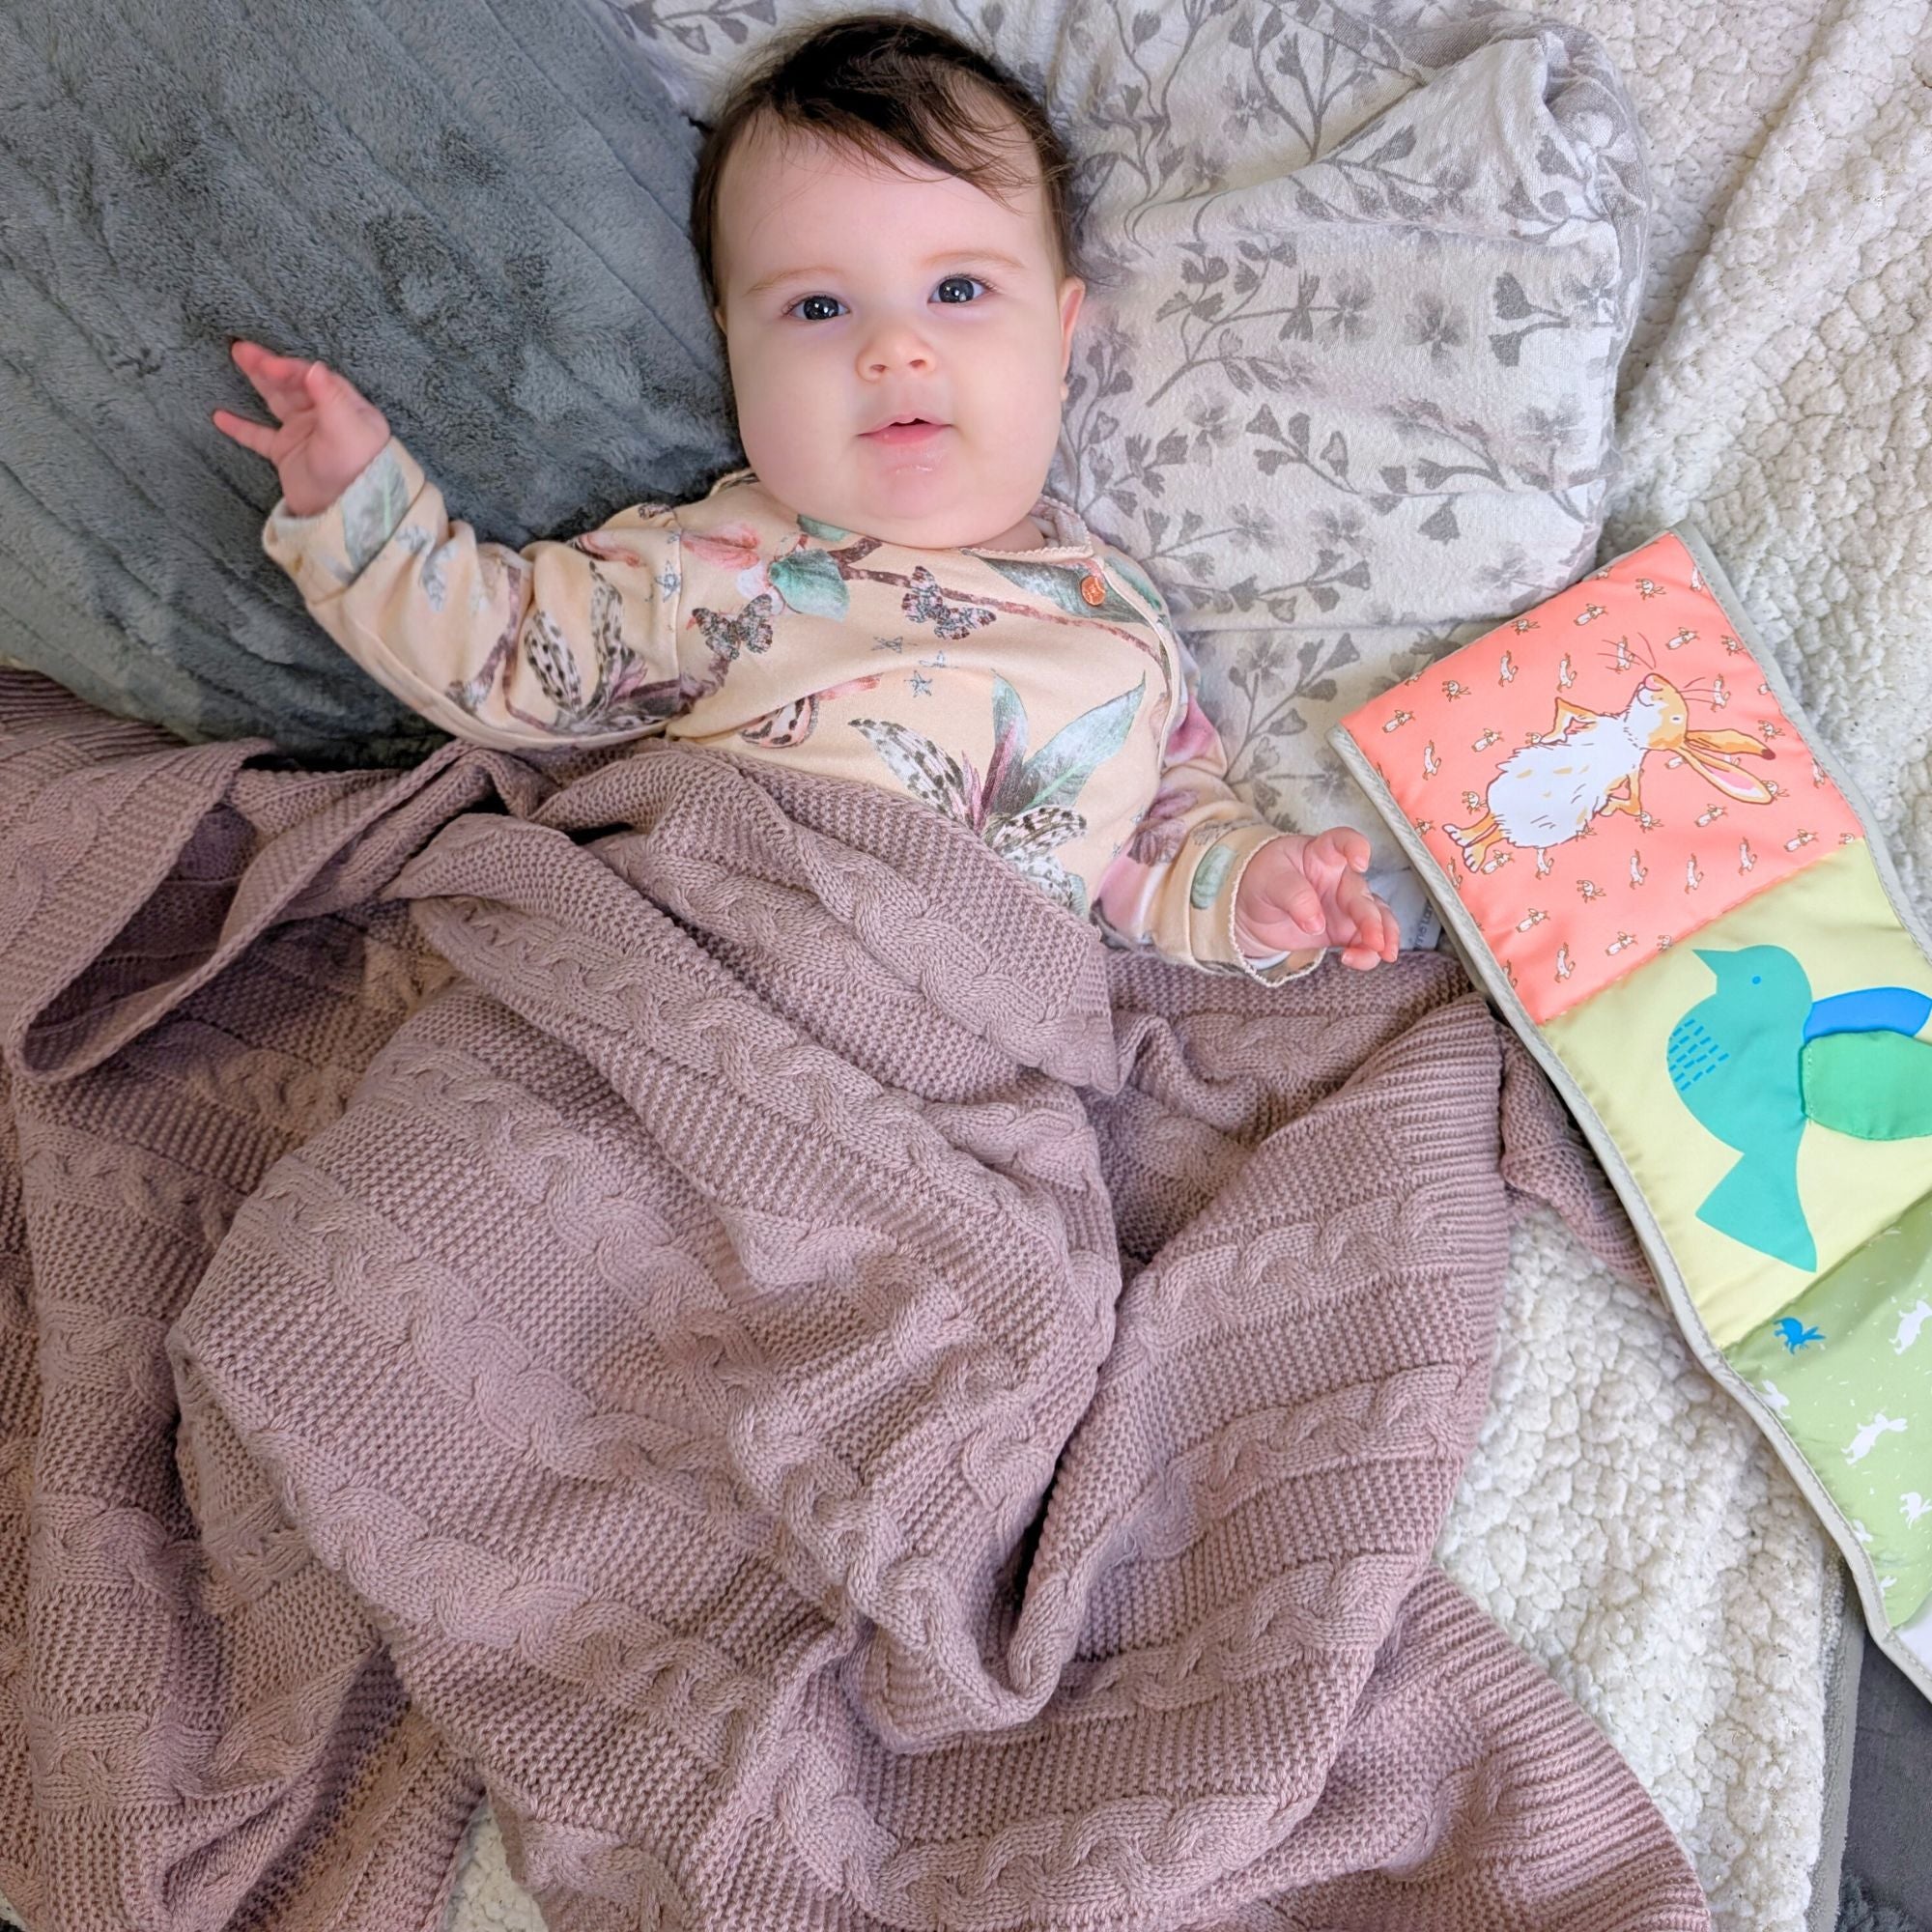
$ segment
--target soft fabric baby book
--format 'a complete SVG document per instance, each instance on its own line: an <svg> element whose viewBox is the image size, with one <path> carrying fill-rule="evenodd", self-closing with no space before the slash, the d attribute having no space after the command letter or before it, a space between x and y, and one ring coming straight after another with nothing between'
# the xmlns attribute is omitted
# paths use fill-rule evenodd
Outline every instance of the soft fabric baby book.
<svg viewBox="0 0 1932 1932"><path fill-rule="evenodd" d="M1747 1406L1847 1554L1875 1639L1932 1697L1932 947L1845 772L1813 734L1701 536L1683 526L1655 539L1388 691L1339 724L1332 741L1404 843L1466 961L1557 1083L1617 1185L1690 1342L1716 1378Z"/></svg>

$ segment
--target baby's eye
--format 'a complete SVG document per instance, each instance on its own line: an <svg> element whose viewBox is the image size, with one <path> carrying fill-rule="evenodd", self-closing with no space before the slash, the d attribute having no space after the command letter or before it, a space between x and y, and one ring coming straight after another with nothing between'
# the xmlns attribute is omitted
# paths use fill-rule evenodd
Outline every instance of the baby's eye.
<svg viewBox="0 0 1932 1932"><path fill-rule="evenodd" d="M785 314L799 311L803 319L812 321L827 319L816 315L808 317L804 316L803 312L808 305L821 302L838 305L836 298L820 295L809 295L788 305Z"/></svg>
<svg viewBox="0 0 1932 1932"><path fill-rule="evenodd" d="M797 298L781 313L787 315L797 312L802 320L813 322L837 319L820 313L806 314L808 305L821 302L843 307L837 298L814 294ZM979 287L987 293L991 292L990 285L976 277L959 274L945 277L935 286L939 291L960 284ZM949 299L942 298L946 305L969 305L972 298Z"/></svg>

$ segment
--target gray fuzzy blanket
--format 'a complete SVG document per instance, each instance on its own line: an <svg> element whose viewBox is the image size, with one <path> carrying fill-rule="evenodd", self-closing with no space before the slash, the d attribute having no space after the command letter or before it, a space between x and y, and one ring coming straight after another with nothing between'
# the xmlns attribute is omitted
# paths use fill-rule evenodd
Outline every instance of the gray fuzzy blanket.
<svg viewBox="0 0 1932 1932"><path fill-rule="evenodd" d="M513 545L595 523L644 494L685 498L743 456L685 225L698 134L645 71L613 59L576 1L373 0L350 8L272 0L17 0L0 11L0 657L45 672L107 709L160 722L193 740L265 734L310 762L405 763L440 740L334 648L260 546L261 521L278 494L273 469L213 428L212 408L265 413L226 353L236 335L328 359L378 401L444 485L454 513Z"/></svg>

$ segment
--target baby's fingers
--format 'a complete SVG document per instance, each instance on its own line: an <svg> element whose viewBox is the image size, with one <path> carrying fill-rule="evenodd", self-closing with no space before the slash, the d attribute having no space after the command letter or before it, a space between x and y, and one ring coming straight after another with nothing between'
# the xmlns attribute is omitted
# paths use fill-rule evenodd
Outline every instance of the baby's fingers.
<svg viewBox="0 0 1932 1932"><path fill-rule="evenodd" d="M1327 919L1321 900L1312 885L1303 880L1284 888L1278 884L1269 892L1264 903L1266 911L1277 920L1291 923L1302 932L1319 934L1326 930Z"/></svg>
<svg viewBox="0 0 1932 1932"><path fill-rule="evenodd" d="M1382 902L1358 875L1351 875L1344 884L1340 895L1354 924L1356 943L1372 949L1378 957L1387 956L1394 926L1393 916Z"/></svg>
<svg viewBox="0 0 1932 1932"><path fill-rule="evenodd" d="M1378 906L1380 922L1380 930L1378 948L1379 956L1386 962L1393 963L1399 952L1401 935L1399 923L1393 910L1385 904L1378 901Z"/></svg>
<svg viewBox="0 0 1932 1932"><path fill-rule="evenodd" d="M1363 950L1367 955L1363 963L1394 959L1399 942L1399 925L1391 909L1369 888L1359 875L1350 874L1342 881L1337 896L1341 909L1353 925L1352 950Z"/></svg>
<svg viewBox="0 0 1932 1932"><path fill-rule="evenodd" d="M1371 968L1378 963L1393 962L1397 953L1399 931L1392 913L1378 901L1358 919L1354 938L1344 948L1342 956L1346 964L1361 969Z"/></svg>
<svg viewBox="0 0 1932 1932"><path fill-rule="evenodd" d="M220 409L211 412L211 418L218 430L246 448L271 461L276 460L273 454L277 432L268 426L252 422Z"/></svg>
<svg viewBox="0 0 1932 1932"><path fill-rule="evenodd" d="M1371 856L1371 847L1365 836L1351 827L1330 827L1317 836L1311 844L1324 857L1336 864L1358 873L1366 869Z"/></svg>
<svg viewBox="0 0 1932 1932"><path fill-rule="evenodd" d="M239 339L230 346L233 360L280 422L293 411L304 406L308 399L304 377L313 365L308 359L276 355L246 339Z"/></svg>
<svg viewBox="0 0 1932 1932"><path fill-rule="evenodd" d="M1378 955L1382 961L1392 963L1397 955L1400 940L1400 927L1393 910L1378 901L1377 912L1379 924L1375 939Z"/></svg>
<svg viewBox="0 0 1932 1932"><path fill-rule="evenodd" d="M309 363L304 373L303 384L307 397L321 412L376 412L376 408L348 378L322 361Z"/></svg>

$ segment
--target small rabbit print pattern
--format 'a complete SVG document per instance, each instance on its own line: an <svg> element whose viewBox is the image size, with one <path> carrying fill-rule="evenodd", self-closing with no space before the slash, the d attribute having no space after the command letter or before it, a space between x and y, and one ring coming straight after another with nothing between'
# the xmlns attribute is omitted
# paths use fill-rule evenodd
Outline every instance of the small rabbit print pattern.
<svg viewBox="0 0 1932 1932"><path fill-rule="evenodd" d="M1682 540L1666 533L1395 687L1350 717L1347 726L1422 838L1538 1023L1575 1007L1742 902L1862 834L1858 819L1779 703Z"/></svg>

